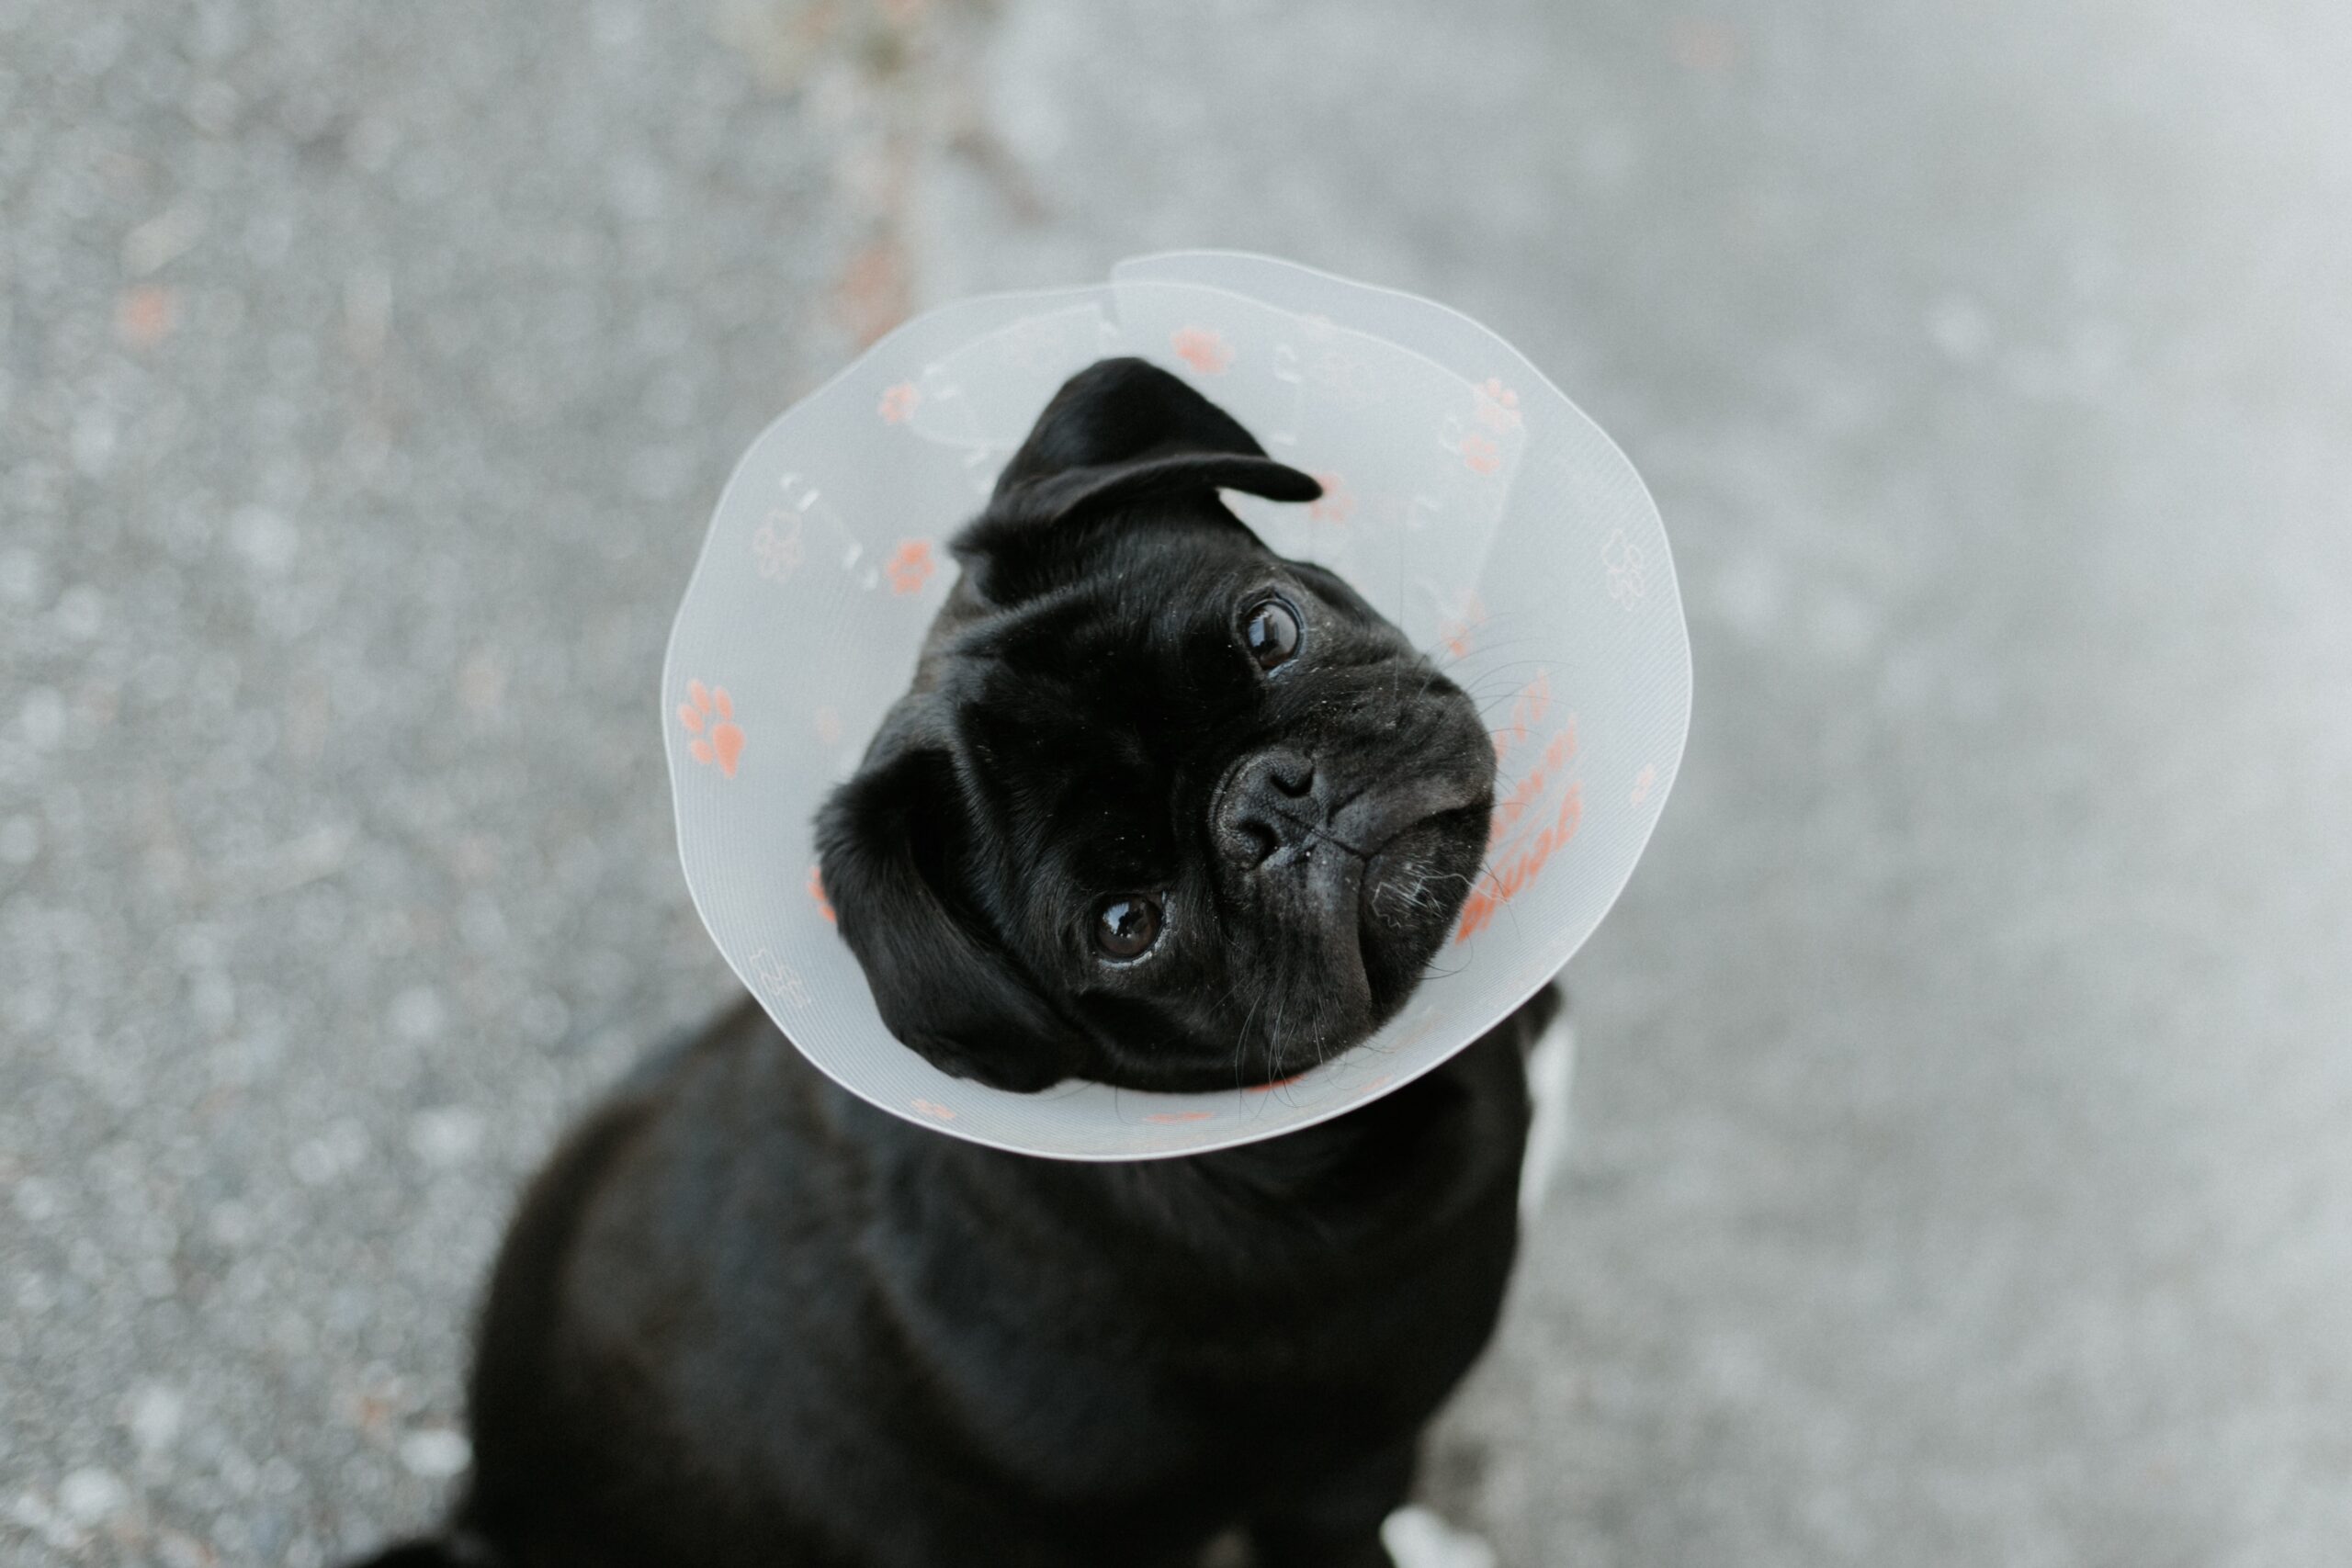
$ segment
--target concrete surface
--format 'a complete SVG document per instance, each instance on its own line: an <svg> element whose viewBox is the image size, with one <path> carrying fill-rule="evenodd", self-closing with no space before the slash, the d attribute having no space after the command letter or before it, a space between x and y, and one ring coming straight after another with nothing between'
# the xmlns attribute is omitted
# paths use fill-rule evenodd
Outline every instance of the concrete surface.
<svg viewBox="0 0 2352 1568"><path fill-rule="evenodd" d="M651 694L660 642L711 498L749 434L907 304L986 286L1088 279L1124 252L1193 242L1252 245L1442 296L1510 334L1615 434L1649 477L1676 539L1702 682L1692 749L1663 831L1618 913L1572 968L1585 1041L1571 1175L1537 1230L1503 1338L1433 1446L1430 1494L1520 1567L2338 1563L2352 1548L2352 13L2324 3L1634 4L1011 0L990 14L909 0L880 6L85 6L0 0L0 1561L307 1563L427 1516L454 1466L461 1321L511 1190L567 1113L722 985L673 870Z"/></svg>

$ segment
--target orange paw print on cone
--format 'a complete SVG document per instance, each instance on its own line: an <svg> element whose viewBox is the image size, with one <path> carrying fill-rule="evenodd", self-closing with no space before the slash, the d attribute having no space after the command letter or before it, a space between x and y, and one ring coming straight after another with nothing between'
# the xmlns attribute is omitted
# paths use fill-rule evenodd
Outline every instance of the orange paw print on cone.
<svg viewBox="0 0 2352 1568"><path fill-rule="evenodd" d="M1177 356L1201 375L1217 375L1228 368L1235 358L1235 351L1217 330L1188 326L1178 330L1170 334L1170 347Z"/></svg>
<svg viewBox="0 0 2352 1568"><path fill-rule="evenodd" d="M1353 513L1355 503L1343 478L1336 471L1321 470L1312 475L1322 487L1322 494L1309 505L1309 517L1316 521L1344 525Z"/></svg>
<svg viewBox="0 0 2352 1568"><path fill-rule="evenodd" d="M930 544L923 540L907 540L900 543L887 562L885 569L895 594L903 595L914 593L928 581L934 568Z"/></svg>
<svg viewBox="0 0 2352 1568"><path fill-rule="evenodd" d="M689 682L688 700L676 710L681 723L694 737L688 750L695 761L706 765L716 763L725 777L733 778L745 743L745 732L734 721L731 700L724 687L709 688L698 680Z"/></svg>
<svg viewBox="0 0 2352 1568"><path fill-rule="evenodd" d="M1442 620L1439 631L1439 639L1455 660L1466 658L1472 648L1476 632L1487 619L1480 596L1474 592L1464 592L1456 601L1457 612Z"/></svg>
<svg viewBox="0 0 2352 1568"><path fill-rule="evenodd" d="M1498 432L1507 432L1520 428L1522 423L1518 408L1519 400L1516 393L1495 378L1490 378L1480 387L1474 390L1476 414L1480 423Z"/></svg>
<svg viewBox="0 0 2352 1568"><path fill-rule="evenodd" d="M1494 441L1483 435L1472 434L1462 439L1459 450L1465 466L1474 472L1483 476L1492 475L1499 468L1501 461L1500 449Z"/></svg>
<svg viewBox="0 0 2352 1568"><path fill-rule="evenodd" d="M909 420L922 400L921 391L910 382L900 382L886 389L881 395L877 407L878 415L886 423L898 424Z"/></svg>
<svg viewBox="0 0 2352 1568"><path fill-rule="evenodd" d="M1306 1074L1303 1072L1279 1079L1246 1087L1243 1093L1252 1095L1264 1095L1296 1085L1306 1077Z"/></svg>

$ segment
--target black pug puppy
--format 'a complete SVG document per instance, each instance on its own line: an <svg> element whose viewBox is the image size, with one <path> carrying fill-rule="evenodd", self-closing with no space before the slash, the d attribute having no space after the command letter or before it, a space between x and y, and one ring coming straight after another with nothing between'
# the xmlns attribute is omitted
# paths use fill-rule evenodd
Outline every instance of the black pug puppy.
<svg viewBox="0 0 2352 1568"><path fill-rule="evenodd" d="M546 1568L1182 1568L1234 1530L1263 1568L1387 1568L1381 1523L1408 1496L1419 1433L1488 1338L1511 1267L1528 1100L1521 1056L1557 1005L1548 990L1440 1070L1319 1127L1216 1154L1143 1163L1074 1164L1000 1153L911 1125L832 1087L750 1005L647 1066L571 1136L528 1193L494 1272L470 1392L474 1471L447 1533L377 1561ZM1110 360L1080 373L1057 395L956 549L964 568L903 697L820 821L824 882L889 1028L947 1071L1020 1091L1078 1077L1147 1089L1203 1090L1286 1077L1362 1041L1406 1000L1449 931L1484 854L1496 761L1474 704L1335 575L1272 554L1218 502L1219 488L1305 502L1318 489L1181 381L1137 360Z"/></svg>

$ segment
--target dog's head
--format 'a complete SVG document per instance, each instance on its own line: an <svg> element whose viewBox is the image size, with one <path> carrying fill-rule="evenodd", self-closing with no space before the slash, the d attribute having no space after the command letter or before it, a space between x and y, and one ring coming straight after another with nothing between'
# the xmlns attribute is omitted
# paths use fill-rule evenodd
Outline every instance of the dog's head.
<svg viewBox="0 0 2352 1568"><path fill-rule="evenodd" d="M1074 1077L1149 1089L1196 1090L1288 1077L1359 1043L1400 1006L1443 941L1477 871L1486 843L1496 761L1475 705L1338 576L1273 554L1219 502L1220 488L1295 502L1316 498L1316 480L1272 460L1235 421L1166 372L1124 358L1098 363L1063 386L1004 473L987 509L955 542L964 572L929 636L912 688L890 711L857 773L825 805L818 828L826 890L891 1032L948 1073L1027 1091Z"/></svg>

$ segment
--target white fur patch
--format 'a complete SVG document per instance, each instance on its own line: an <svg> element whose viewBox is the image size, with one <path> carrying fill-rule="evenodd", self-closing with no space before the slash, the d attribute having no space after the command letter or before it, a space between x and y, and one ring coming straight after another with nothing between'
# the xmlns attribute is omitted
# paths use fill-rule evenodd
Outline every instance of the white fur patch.
<svg viewBox="0 0 2352 1568"><path fill-rule="evenodd" d="M1493 1550L1483 1539L1451 1527L1436 1514L1419 1506L1408 1506L1391 1514L1384 1523L1380 1537L1398 1568L1497 1568L1498 1560Z"/></svg>
<svg viewBox="0 0 2352 1568"><path fill-rule="evenodd" d="M1576 1052L1576 1033L1569 1010L1565 1006L1531 1051L1526 1066L1532 1108L1531 1125L1523 1159L1520 1194L1520 1211L1522 1223L1532 1220L1542 1209L1549 1190L1566 1161L1569 1142L1569 1113Z"/></svg>

